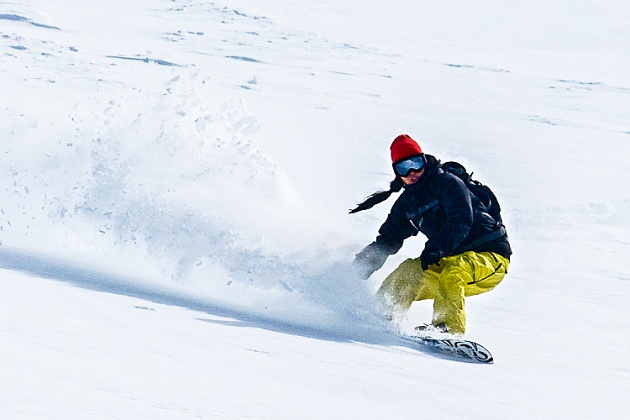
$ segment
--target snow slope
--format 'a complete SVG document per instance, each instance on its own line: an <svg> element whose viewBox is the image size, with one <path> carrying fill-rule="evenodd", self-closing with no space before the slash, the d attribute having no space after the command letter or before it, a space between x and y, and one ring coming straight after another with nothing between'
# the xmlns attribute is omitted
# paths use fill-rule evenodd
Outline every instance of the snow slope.
<svg viewBox="0 0 630 420"><path fill-rule="evenodd" d="M488 418L624 418L630 383L628 320L630 228L630 167L626 164L630 138L630 7L624 2L448 1L335 2L330 0L201 2L182 0L15 1L0 2L0 174L4 187L0 191L0 418L207 418L211 419ZM443 360L404 343L380 317L371 296L385 276L404 258L418 256L424 240L415 237L367 282L349 277L347 264L356 252L372 240L389 209L388 203L351 217L346 210L391 180L388 145L402 131L418 139L425 151L445 160L457 159L498 193L515 253L507 279L494 292L467 300L469 337L487 345L495 355L495 365L480 366ZM416 303L400 327L404 332L430 319L431 304Z"/></svg>

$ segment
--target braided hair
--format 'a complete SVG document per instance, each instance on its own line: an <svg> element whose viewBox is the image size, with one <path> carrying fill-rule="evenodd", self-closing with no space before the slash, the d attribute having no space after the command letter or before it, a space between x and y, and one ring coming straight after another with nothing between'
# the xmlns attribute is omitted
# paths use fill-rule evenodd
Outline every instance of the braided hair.
<svg viewBox="0 0 630 420"><path fill-rule="evenodd" d="M359 204L355 208L350 210L349 213L352 214L365 210L369 209L378 204L388 199L393 193L401 191L404 186L402 179L398 175L394 180L390 182L390 186L389 190L376 192L372 194L365 200Z"/></svg>

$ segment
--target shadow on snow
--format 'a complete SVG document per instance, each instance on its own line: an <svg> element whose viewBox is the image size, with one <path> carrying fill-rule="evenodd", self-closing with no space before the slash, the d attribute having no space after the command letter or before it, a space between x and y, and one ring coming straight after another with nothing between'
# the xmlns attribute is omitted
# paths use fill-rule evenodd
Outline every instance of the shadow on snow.
<svg viewBox="0 0 630 420"><path fill-rule="evenodd" d="M317 328L294 324L244 310L231 308L221 304L156 285L149 285L136 278L128 277L77 266L65 261L60 261L50 257L5 248L0 250L0 268L21 272L34 276L68 283L85 289L137 298L155 303L180 307L224 318L220 320L196 318L201 321L238 327L259 328L280 333L338 342L355 342L374 345L403 347L417 350L423 353L431 353L401 338L395 333L376 326L357 325L353 326L342 326L337 330L329 328Z"/></svg>

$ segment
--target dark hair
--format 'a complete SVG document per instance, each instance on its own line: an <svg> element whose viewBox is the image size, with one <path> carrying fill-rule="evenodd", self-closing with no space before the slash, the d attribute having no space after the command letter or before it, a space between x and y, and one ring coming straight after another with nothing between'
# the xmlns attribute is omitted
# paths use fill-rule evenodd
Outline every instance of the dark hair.
<svg viewBox="0 0 630 420"><path fill-rule="evenodd" d="M397 176L390 184L390 189L386 191L381 191L371 194L366 200L359 204L355 208L350 210L349 213L351 214L355 213L372 208L374 206L386 200L390 197L392 193L401 191L404 186L404 184L401 178Z"/></svg>

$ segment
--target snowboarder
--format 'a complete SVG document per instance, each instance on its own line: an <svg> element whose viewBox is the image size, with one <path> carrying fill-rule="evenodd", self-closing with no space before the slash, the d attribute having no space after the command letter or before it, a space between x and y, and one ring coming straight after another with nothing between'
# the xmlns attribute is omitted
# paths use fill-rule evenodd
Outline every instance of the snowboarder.
<svg viewBox="0 0 630 420"><path fill-rule="evenodd" d="M463 335L466 327L465 297L487 292L499 284L507 273L512 252L505 229L501 221L490 216L481 200L474 195L460 178L444 170L436 157L424 153L418 143L407 134L396 136L390 148L395 179L391 182L389 191L375 193L350 213L367 209L387 199L392 193L404 190L393 205L389 215L380 228L376 240L355 255L354 265L358 273L366 279L383 266L388 256L397 253L405 240L421 231L428 239L419 257L407 259L385 279L377 294L385 309L387 318L395 320L406 313L414 301L433 299L433 320L424 329Z"/></svg>

